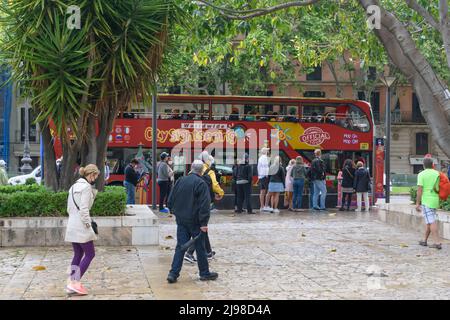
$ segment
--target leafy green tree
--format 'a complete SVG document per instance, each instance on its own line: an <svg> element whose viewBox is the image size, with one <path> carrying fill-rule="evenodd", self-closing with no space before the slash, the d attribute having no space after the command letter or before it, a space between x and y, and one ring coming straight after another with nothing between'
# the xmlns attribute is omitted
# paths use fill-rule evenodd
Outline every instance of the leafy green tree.
<svg viewBox="0 0 450 320"><path fill-rule="evenodd" d="M245 1L241 0L221 0L213 1L199 0L195 2L203 11L219 13L223 18L248 23L251 28L260 19L281 20L283 24L288 24L292 34L298 37L298 41L292 42L297 53L296 57L307 66L322 61L333 60L337 54L347 50L369 63L366 65L391 63L413 87L419 99L421 110L433 134L434 139L446 155L450 157L450 93L448 89L448 83L450 79L450 29L448 0L329 0L309 0L282 2L274 0ZM379 27L371 30L366 26L366 17L372 18L374 5L379 11ZM301 26L294 23L299 16L303 25L307 25L316 14L318 19L313 28L308 28L301 32ZM383 48L388 59L383 59L379 47Z"/></svg>
<svg viewBox="0 0 450 320"><path fill-rule="evenodd" d="M163 54L174 26L186 17L173 0L89 0L77 1L77 7L69 7L74 1L52 0L16 0L2 2L0 7L3 32L1 47L3 57L13 68L13 80L19 83L32 100L32 106L37 113L45 147L45 184L57 190L56 168L50 126L52 120L63 145L63 162L59 188L66 189L73 183L75 163L81 159L81 165L94 162L103 172L108 138L114 120L119 112L127 109L130 104L142 99L148 103L161 69ZM99 178L99 189L103 188L104 180Z"/></svg>

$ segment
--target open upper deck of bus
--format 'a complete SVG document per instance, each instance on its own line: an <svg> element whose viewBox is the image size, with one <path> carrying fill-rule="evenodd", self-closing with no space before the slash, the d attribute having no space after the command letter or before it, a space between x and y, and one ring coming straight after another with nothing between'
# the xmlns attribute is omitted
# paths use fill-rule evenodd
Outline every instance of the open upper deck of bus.
<svg viewBox="0 0 450 320"><path fill-rule="evenodd" d="M353 131L367 132L371 130L373 121L370 104L364 101L347 99L334 99L291 97L230 96L186 95L172 95L160 94L158 98L157 111L158 119L163 120L169 119L174 120L191 120L210 121L214 120L225 121L267 121L335 124ZM151 112L143 112L143 108L124 113L120 117L127 118L151 118Z"/></svg>

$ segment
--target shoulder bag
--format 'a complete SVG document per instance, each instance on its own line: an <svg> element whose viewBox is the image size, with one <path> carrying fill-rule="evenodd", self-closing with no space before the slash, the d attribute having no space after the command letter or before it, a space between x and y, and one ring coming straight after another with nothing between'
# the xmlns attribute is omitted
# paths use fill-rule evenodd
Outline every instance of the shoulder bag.
<svg viewBox="0 0 450 320"><path fill-rule="evenodd" d="M91 226L95 234L98 235L98 227L96 222L91 218ZM80 211L80 209L78 205L75 200L73 191L73 187L72 186L71 191L72 199L78 211Z"/></svg>

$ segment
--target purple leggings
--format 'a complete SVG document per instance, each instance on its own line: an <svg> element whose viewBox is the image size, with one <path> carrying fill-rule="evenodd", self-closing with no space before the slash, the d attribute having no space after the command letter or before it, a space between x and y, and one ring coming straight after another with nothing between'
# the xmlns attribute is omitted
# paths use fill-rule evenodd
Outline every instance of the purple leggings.
<svg viewBox="0 0 450 320"><path fill-rule="evenodd" d="M71 266L71 279L74 280L79 281L87 270L91 262L95 256L95 252L94 245L93 241L85 243L72 243L73 248L74 252L74 255Z"/></svg>

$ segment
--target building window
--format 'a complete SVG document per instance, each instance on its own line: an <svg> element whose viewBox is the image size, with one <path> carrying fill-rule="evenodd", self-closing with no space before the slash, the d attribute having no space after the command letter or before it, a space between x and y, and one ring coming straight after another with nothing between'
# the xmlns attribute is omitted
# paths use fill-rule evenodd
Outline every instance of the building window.
<svg viewBox="0 0 450 320"><path fill-rule="evenodd" d="M325 92L319 91L305 91L304 93L304 97L313 98L324 98L325 96Z"/></svg>
<svg viewBox="0 0 450 320"><path fill-rule="evenodd" d="M29 124L30 128L29 133L29 141L32 142L36 142L37 138L37 133L35 120L36 118L35 114L32 108L30 108L29 111ZM21 108L21 141L23 142L25 139L25 108Z"/></svg>
<svg viewBox="0 0 450 320"><path fill-rule="evenodd" d="M423 165L413 165L413 174L419 174L422 170L423 172L424 167L423 169Z"/></svg>
<svg viewBox="0 0 450 320"><path fill-rule="evenodd" d="M375 81L377 78L377 72L376 67L369 67L368 71L367 72L368 80Z"/></svg>
<svg viewBox="0 0 450 320"><path fill-rule="evenodd" d="M416 154L419 155L425 155L425 154L429 153L428 142L428 133L427 133L419 132L421 133L416 133Z"/></svg>
<svg viewBox="0 0 450 320"><path fill-rule="evenodd" d="M415 93L413 93L413 97L412 101L413 105L412 106L412 121L418 123L425 123L425 120L420 109L420 104L417 97Z"/></svg>
<svg viewBox="0 0 450 320"><path fill-rule="evenodd" d="M306 80L309 81L322 81L322 67L320 66L316 66L318 67L315 67L313 72L307 74L306 76Z"/></svg>
<svg viewBox="0 0 450 320"><path fill-rule="evenodd" d="M373 114L375 122L379 123L380 121L380 92L372 92L371 94L370 101L367 100L366 97L365 92L359 90L358 95L358 99L366 101L370 102L372 109Z"/></svg>

